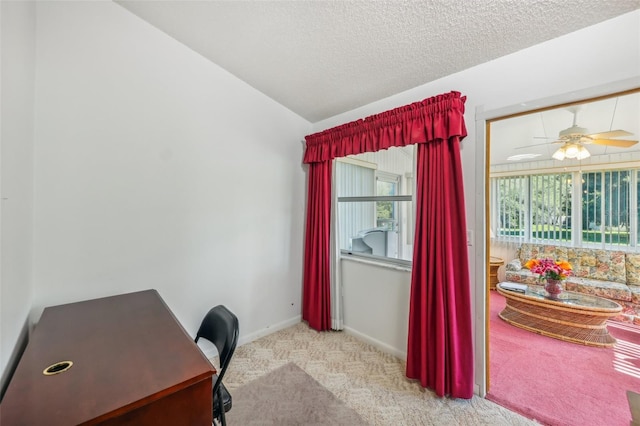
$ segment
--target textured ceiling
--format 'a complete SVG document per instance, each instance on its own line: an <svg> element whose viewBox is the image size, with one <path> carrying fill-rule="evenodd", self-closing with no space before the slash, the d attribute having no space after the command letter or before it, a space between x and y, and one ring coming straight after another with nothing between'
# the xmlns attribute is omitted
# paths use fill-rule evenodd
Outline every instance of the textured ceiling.
<svg viewBox="0 0 640 426"><path fill-rule="evenodd" d="M117 3L311 122L315 122L542 42L640 8L640 0L448 0L396 1L140 1L122 0Z"/></svg>

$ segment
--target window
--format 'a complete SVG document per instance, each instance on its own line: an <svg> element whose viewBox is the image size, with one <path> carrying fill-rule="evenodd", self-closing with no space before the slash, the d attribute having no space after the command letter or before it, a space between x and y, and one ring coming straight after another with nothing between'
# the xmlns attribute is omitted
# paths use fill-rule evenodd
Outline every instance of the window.
<svg viewBox="0 0 640 426"><path fill-rule="evenodd" d="M640 213L637 208L640 195L640 169L624 170L604 170L579 172L497 177L492 178L493 209L492 226L499 241L522 241L629 250L638 249Z"/></svg>
<svg viewBox="0 0 640 426"><path fill-rule="evenodd" d="M405 264L412 259L413 251L412 206L413 168L413 147L409 146L370 153L366 153L336 160L336 173L335 182L337 201L337 226L339 243L342 253L356 256L371 257Z"/></svg>
<svg viewBox="0 0 640 426"><path fill-rule="evenodd" d="M520 239L526 237L533 241L566 241L571 240L572 183L571 174L550 174L546 175L514 176L497 179L497 200L498 236L510 238L516 237Z"/></svg>
<svg viewBox="0 0 640 426"><path fill-rule="evenodd" d="M594 172L583 174L582 190L583 194L583 235L586 242L611 244L626 246L630 246L630 183L631 171L621 171Z"/></svg>
<svg viewBox="0 0 640 426"><path fill-rule="evenodd" d="M391 201L376 201L376 224L378 228L383 228L392 231L398 231L398 213L397 202ZM376 171L376 196L394 196L399 195L399 188L401 179L400 175L384 172Z"/></svg>

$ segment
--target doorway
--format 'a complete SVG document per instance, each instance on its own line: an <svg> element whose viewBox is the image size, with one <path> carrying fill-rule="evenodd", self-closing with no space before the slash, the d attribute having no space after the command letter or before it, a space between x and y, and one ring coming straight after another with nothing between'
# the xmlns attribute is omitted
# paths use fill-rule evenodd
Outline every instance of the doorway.
<svg viewBox="0 0 640 426"><path fill-rule="evenodd" d="M506 263L515 258L518 245L526 241L548 242L562 245L615 244L609 235L613 229L626 235L626 242L632 250L638 250L640 217L637 207L637 197L621 201L630 208L613 211L598 210L584 201L585 180L581 178L583 173L592 174L599 170L630 169L639 176L640 172L634 171L640 160L640 143L601 143L598 138L606 140L639 140L640 88L628 90L614 91L598 96L585 92L583 99L576 99L575 95L556 98L547 102L539 101L535 104L550 106L522 111L524 105L508 110L484 114L481 120L486 136L485 181L486 270L485 291L486 392L491 390L491 371L490 280L492 257L502 259ZM532 195L534 176L550 176L568 173L570 191L566 191L555 184L539 187L540 199ZM583 134L578 140L565 137L577 131ZM504 280L504 266L500 266L497 279ZM509 194L519 194L510 200ZM625 131L614 134L617 129ZM600 232L599 241L595 235ZM540 209L541 204L548 208Z"/></svg>

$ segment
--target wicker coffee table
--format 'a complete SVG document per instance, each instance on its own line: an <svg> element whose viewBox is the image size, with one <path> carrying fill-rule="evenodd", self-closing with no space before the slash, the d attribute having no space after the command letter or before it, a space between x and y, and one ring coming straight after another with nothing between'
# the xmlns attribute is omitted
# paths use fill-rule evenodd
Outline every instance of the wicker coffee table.
<svg viewBox="0 0 640 426"><path fill-rule="evenodd" d="M502 286L507 283L497 284L497 291L506 298L506 307L499 315L503 320L515 326L543 335L570 342L599 347L613 347L617 341L608 332L606 325L607 320L622 311L622 307L615 302L599 297L568 291L561 293L559 299L550 299L542 286L529 285L524 293L504 289Z"/></svg>

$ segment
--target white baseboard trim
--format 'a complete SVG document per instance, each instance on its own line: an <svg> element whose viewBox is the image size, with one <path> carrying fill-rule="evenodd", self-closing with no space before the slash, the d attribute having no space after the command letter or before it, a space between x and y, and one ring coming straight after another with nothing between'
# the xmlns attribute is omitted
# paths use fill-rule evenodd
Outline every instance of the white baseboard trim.
<svg viewBox="0 0 640 426"><path fill-rule="evenodd" d="M364 341L369 344L384 352L394 356L402 360L406 360L406 352L401 351L385 343L373 338L354 329L346 326L344 328L345 333L349 334L359 339Z"/></svg>
<svg viewBox="0 0 640 426"><path fill-rule="evenodd" d="M245 335L240 335L237 346L241 346L248 343L286 328L296 325L302 321L301 315L300 315L276 324L270 325L258 331ZM202 349L204 354L208 359L212 359L217 356L217 352L215 348Z"/></svg>
<svg viewBox="0 0 640 426"><path fill-rule="evenodd" d="M263 329L249 334L248 335L240 336L238 346L244 345L267 335L269 335L286 328L296 325L302 321L301 315L298 315L292 318L273 325L269 325Z"/></svg>

